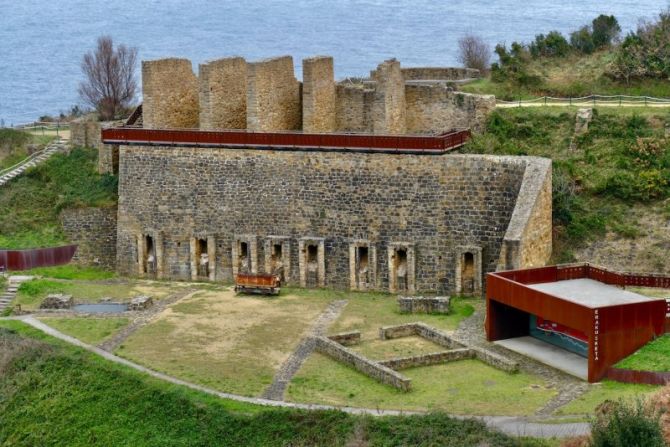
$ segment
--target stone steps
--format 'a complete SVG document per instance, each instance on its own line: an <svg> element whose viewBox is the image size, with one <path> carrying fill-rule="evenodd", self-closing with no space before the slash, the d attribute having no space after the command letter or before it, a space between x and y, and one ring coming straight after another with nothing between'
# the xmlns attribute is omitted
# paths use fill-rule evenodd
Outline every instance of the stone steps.
<svg viewBox="0 0 670 447"><path fill-rule="evenodd" d="M5 310L11 303L16 296L18 289L23 282L33 279L33 277L29 276L10 276L9 278L8 285L5 290L0 297L0 314L2 314Z"/></svg>
<svg viewBox="0 0 670 447"><path fill-rule="evenodd" d="M12 170L0 176L0 187L14 178L24 173L28 169L38 165L50 158L54 154L58 152L62 152L66 150L66 145L62 140L58 140L48 145L40 154L33 158L26 159L24 162Z"/></svg>

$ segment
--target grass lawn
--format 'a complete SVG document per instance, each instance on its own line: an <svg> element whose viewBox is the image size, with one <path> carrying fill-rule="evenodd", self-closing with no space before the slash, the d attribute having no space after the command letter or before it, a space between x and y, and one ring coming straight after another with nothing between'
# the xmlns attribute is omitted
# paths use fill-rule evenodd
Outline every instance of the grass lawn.
<svg viewBox="0 0 670 447"><path fill-rule="evenodd" d="M287 395L290 401L410 411L414 410L443 411L455 414L476 415L531 415L546 403L557 393L552 389L548 389L546 383L539 377L534 377L523 373L509 374L498 370L476 360L466 360L440 365L403 370L402 374L412 379L412 391L405 393L376 381L323 355L314 353L305 363L290 385Z"/></svg>
<svg viewBox="0 0 670 447"><path fill-rule="evenodd" d="M328 332L334 334L339 332L360 331L364 339L377 339L379 328L383 326L389 326L420 321L437 328L447 331L455 330L461 321L471 315L477 305L483 305L483 299L454 297L451 301L451 311L450 315L428 314L401 314L398 310L398 305L395 295L369 293L367 294L352 294L347 297L348 303L339 319L333 324Z"/></svg>
<svg viewBox="0 0 670 447"><path fill-rule="evenodd" d="M670 336L664 335L649 343L631 355L614 365L619 368L638 370L670 372Z"/></svg>
<svg viewBox="0 0 670 447"><path fill-rule="evenodd" d="M39 276L51 278L71 280L102 280L114 278L116 274L115 272L94 267L85 267L72 264L58 266L37 268L31 270L19 272L12 272L17 274Z"/></svg>
<svg viewBox="0 0 670 447"><path fill-rule="evenodd" d="M0 321L0 334L0 396L0 439L5 445L130 446L280 446L342 446L397 447L411 445L454 447L481 445L501 447L554 447L557 441L515 438L487 429L481 422L472 420L461 421L439 413L424 416L386 417L356 416L334 411L304 411L263 407L218 398L155 379L120 365L113 364L83 350L67 345L17 321Z"/></svg>
<svg viewBox="0 0 670 447"><path fill-rule="evenodd" d="M117 331L125 326L129 323L129 319L124 317L102 318L92 318L76 317L66 318L44 317L39 319L46 324L66 334L74 337L89 344L96 345L112 335Z"/></svg>
<svg viewBox="0 0 670 447"><path fill-rule="evenodd" d="M580 414L585 415L592 416L596 408L602 403L607 400L615 401L620 399L631 400L648 395L661 388L649 385L627 384L605 380L597 384L591 386L589 391L556 411L555 415L576 415Z"/></svg>
<svg viewBox="0 0 670 447"><path fill-rule="evenodd" d="M104 283L92 281L45 279L36 279L23 283L19 288L15 304L20 304L23 309L30 310L37 309L47 295L53 293L71 294L76 301L83 302L96 302L103 298L109 297L116 300L127 301L137 295L148 295L156 299L161 299L182 288L188 287L187 284L143 281L133 280Z"/></svg>
<svg viewBox="0 0 670 447"><path fill-rule="evenodd" d="M237 295L230 290L222 291L207 290L182 300L161 313L155 321L139 330L126 340L116 353L134 361L169 374L223 391L253 396L260 395L271 382L278 368L293 351L314 320L322 313L332 299L338 296L338 292L317 291L312 294L306 292L298 296L288 291L277 298Z"/></svg>
<svg viewBox="0 0 670 447"><path fill-rule="evenodd" d="M432 353L448 350L449 349L417 336L410 336L391 340L369 339L363 339L360 344L348 347L353 351L358 352L367 357L374 360L387 360L395 358Z"/></svg>

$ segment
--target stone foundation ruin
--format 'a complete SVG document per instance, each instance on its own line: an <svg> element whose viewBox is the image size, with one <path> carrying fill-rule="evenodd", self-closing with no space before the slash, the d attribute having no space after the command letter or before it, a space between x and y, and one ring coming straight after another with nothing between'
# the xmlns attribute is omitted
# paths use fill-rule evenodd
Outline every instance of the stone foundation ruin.
<svg viewBox="0 0 670 447"><path fill-rule="evenodd" d="M372 360L348 348L361 343L361 335L359 331L332 335L327 337L323 336L313 337L316 351L328 356L339 362L343 363L372 378L384 384L392 386L403 391L411 391L411 380L397 371L405 369L441 364L466 359L477 359L493 367L509 373L513 373L518 371L519 366L516 362L481 347L467 345L434 328L420 322L380 328L379 335L381 340L387 340L411 336L419 336L446 349L444 351L379 361Z"/></svg>

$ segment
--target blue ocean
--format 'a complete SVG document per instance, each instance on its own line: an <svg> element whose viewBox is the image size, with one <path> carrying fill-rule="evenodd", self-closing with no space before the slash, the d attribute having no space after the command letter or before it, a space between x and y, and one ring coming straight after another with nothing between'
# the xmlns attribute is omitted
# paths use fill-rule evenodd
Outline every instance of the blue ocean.
<svg viewBox="0 0 670 447"><path fill-rule="evenodd" d="M239 55L251 60L286 54L293 55L298 78L302 58L322 54L335 56L336 78L365 75L385 58L396 57L406 66L456 65L456 40L467 32L482 36L492 46L499 42L528 41L536 34L553 30L569 33L602 13L615 15L625 31L634 30L641 19L651 19L668 6L666 0L554 1L516 0L424 0L402 1L378 0L224 0L218 1L186 0L120 0L110 1L88 0L0 0L0 122L9 125L32 121L44 114L56 114L78 103L77 86L81 77L80 62L83 54L94 46L97 37L104 34L112 36L116 42L138 47L140 60L174 56L190 58L196 71L200 62L225 56Z"/></svg>

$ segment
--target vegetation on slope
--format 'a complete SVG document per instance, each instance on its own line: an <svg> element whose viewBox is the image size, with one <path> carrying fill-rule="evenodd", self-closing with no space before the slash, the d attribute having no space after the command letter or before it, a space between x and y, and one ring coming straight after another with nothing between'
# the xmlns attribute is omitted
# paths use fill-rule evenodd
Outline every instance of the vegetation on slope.
<svg viewBox="0 0 670 447"><path fill-rule="evenodd" d="M220 399L163 382L101 359L89 353L53 340L35 330L15 321L2 321L0 327L0 445L52 445L85 446L103 445L164 446L180 445L199 446L233 445L237 446L280 445L303 446L321 445L340 446L355 442L359 445L380 446L424 445L431 446L493 445L498 446L547 445L540 441L522 441L488 430L481 422L456 420L442 414L422 416L377 418L356 416L334 411L313 412L267 408Z"/></svg>
<svg viewBox="0 0 670 447"><path fill-rule="evenodd" d="M606 231L613 231L624 237L638 237L641 232L640 227L628 209L635 205L666 207L664 200L670 197L670 139L664 137L665 122L669 119L666 111L651 110L598 109L587 133L574 137L575 110L567 108L516 108L496 110L488 117L485 134L474 137L464 150L468 152L514 155L531 155L553 158L553 209L555 240L555 261L562 262L572 261L572 251L588 241L603 236Z"/></svg>
<svg viewBox="0 0 670 447"><path fill-rule="evenodd" d="M29 146L32 145L38 149L47 144L53 138L48 136L47 137L29 134L29 133L8 128L0 128L0 170L5 169L14 165L24 159L29 155Z"/></svg>
<svg viewBox="0 0 670 447"><path fill-rule="evenodd" d="M60 225L58 216L62 209L70 207L101 206L111 206L117 202L117 177L110 175L99 175L96 171L97 150L79 148L72 150L70 154L57 154L0 188L0 248L31 248L57 245L67 242Z"/></svg>

